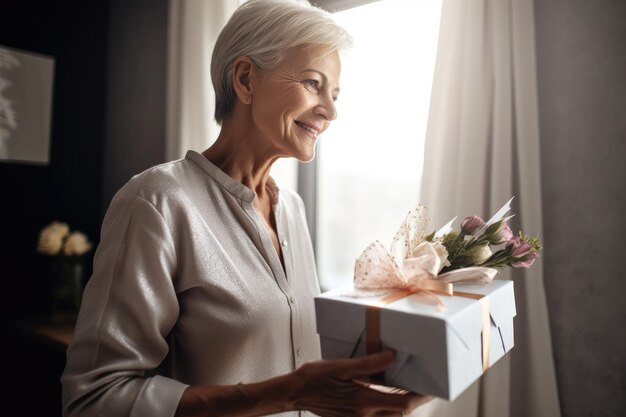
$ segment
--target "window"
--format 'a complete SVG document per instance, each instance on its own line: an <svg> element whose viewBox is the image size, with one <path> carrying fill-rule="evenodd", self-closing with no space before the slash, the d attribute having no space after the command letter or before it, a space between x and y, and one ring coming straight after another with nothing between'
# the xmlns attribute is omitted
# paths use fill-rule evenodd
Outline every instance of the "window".
<svg viewBox="0 0 626 417"><path fill-rule="evenodd" d="M337 106L339 117L319 139L315 164L316 196L314 207L308 206L307 211L316 215L312 223L321 289L326 290L351 281L355 259L370 242L378 239L387 247L407 212L417 204L420 190L423 148L436 52L442 0L384 0L338 12L334 16L355 38L355 47L342 56L341 92ZM280 160L271 174L287 185L295 185L298 181L294 175L296 162ZM304 195L313 195L301 177L305 166L301 164L299 192L310 206L314 202Z"/></svg>

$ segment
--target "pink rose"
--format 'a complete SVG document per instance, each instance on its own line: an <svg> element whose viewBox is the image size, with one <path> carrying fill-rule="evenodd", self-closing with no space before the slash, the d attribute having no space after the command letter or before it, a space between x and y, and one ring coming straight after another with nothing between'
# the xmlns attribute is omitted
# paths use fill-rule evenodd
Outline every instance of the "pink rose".
<svg viewBox="0 0 626 417"><path fill-rule="evenodd" d="M511 257L519 259L511 263L511 266L515 268L529 268L540 255L530 243L518 236L515 236L508 241L506 245L511 251Z"/></svg>
<svg viewBox="0 0 626 417"><path fill-rule="evenodd" d="M472 235L481 228L485 225L485 221L478 216L474 215L473 216L469 216L465 218L461 224L461 230L467 234Z"/></svg>
<svg viewBox="0 0 626 417"><path fill-rule="evenodd" d="M506 243L512 239L513 235L512 231L509 226L505 221L504 226L499 230L489 239L492 244L498 245Z"/></svg>
<svg viewBox="0 0 626 417"><path fill-rule="evenodd" d="M539 256L539 253L535 252L531 252L524 256L523 260L516 262L512 263L511 266L515 268L529 268Z"/></svg>
<svg viewBox="0 0 626 417"><path fill-rule="evenodd" d="M534 248L525 240L518 236L514 236L506 243L506 248L512 248L511 256L517 258L521 258L530 253Z"/></svg>

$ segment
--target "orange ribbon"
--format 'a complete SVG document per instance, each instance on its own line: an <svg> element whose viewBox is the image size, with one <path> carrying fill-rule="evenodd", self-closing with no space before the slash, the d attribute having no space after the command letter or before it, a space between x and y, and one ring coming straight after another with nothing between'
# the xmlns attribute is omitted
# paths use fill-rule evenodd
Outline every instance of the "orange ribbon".
<svg viewBox="0 0 626 417"><path fill-rule="evenodd" d="M477 300L480 303L482 316L482 330L481 334L482 340L482 356L483 372L487 371L489 367L490 343L490 336L491 324L489 302L489 298L481 294L454 291L453 295Z"/></svg>
<svg viewBox="0 0 626 417"><path fill-rule="evenodd" d="M438 308L444 305L435 293L453 296L458 296L478 300L481 306L482 318L482 356L483 372L487 371L489 367L490 335L491 324L490 326L489 301L487 297L481 294L453 291L453 285L433 280L425 280L422 286L418 288L405 289L388 294L366 306L366 327L365 331L366 341L366 350L367 354L376 353L382 351L382 342L380 338L380 312L384 306L416 293L424 293L436 299ZM382 375L378 375L374 379L380 380Z"/></svg>

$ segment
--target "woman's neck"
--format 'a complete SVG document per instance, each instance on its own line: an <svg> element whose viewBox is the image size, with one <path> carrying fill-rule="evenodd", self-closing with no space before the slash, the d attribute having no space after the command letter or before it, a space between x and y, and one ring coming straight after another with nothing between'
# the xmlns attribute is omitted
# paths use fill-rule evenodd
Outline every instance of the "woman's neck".
<svg viewBox="0 0 626 417"><path fill-rule="evenodd" d="M271 195L274 191L268 189L268 182L271 166L279 157L269 149L263 149L260 145L264 142L256 139L259 135L240 125L236 127L231 123L224 122L219 136L214 144L202 153L211 162L232 178L240 182L252 190L256 192L258 198L265 199L266 195Z"/></svg>

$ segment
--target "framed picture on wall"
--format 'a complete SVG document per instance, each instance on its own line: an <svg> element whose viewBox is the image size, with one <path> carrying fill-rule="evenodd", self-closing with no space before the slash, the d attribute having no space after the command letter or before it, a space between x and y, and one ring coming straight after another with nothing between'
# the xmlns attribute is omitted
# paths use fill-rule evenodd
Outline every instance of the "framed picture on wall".
<svg viewBox="0 0 626 417"><path fill-rule="evenodd" d="M0 46L0 162L11 162L49 165L50 133L53 82L54 58L47 56Z"/></svg>

